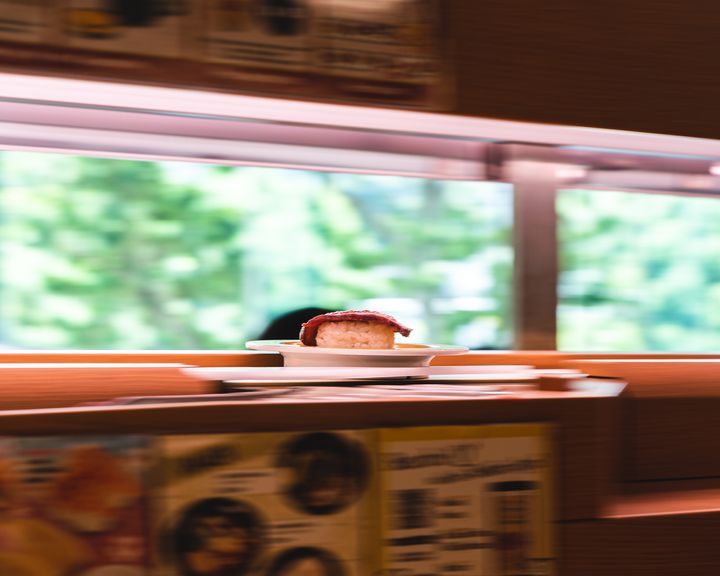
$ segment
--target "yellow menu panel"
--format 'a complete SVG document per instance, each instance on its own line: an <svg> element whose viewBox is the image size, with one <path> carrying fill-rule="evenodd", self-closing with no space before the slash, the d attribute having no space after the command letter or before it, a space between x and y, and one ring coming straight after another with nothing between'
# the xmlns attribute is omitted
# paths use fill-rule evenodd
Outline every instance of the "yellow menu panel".
<svg viewBox="0 0 720 576"><path fill-rule="evenodd" d="M554 574L551 514L551 472L548 436L550 428L541 424L431 427L381 430L379 434L380 488L381 545L384 573L411 576L430 576L436 574L455 574L463 576L537 576Z"/></svg>
<svg viewBox="0 0 720 576"><path fill-rule="evenodd" d="M203 574L290 574L302 568L314 567L323 573L359 576L368 564L367 533L372 531L370 486L373 482L372 432L314 432L310 433L266 433L207 436L172 436L159 439L161 477L155 493L154 544L158 576L199 576Z"/></svg>

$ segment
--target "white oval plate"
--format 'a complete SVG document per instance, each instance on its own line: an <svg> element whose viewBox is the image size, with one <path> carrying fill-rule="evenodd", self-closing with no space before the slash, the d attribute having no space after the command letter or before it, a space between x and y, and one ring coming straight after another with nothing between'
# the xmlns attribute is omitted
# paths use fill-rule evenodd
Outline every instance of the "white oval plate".
<svg viewBox="0 0 720 576"><path fill-rule="evenodd" d="M490 365L488 366L435 366L395 367L243 367L190 367L182 369L184 373L199 379L209 381L238 381L234 383L253 381L311 382L362 379L411 378L425 378L433 376L441 377L461 375L483 380L504 379L532 379L533 374L530 366L504 365Z"/></svg>
<svg viewBox="0 0 720 576"><path fill-rule="evenodd" d="M299 340L262 340L246 342L246 348L256 350L278 352L283 355L285 367L407 367L428 366L433 357L438 356L462 354L468 352L468 348L461 346L447 346L427 344L396 344L393 349L370 349L326 348L302 345Z"/></svg>

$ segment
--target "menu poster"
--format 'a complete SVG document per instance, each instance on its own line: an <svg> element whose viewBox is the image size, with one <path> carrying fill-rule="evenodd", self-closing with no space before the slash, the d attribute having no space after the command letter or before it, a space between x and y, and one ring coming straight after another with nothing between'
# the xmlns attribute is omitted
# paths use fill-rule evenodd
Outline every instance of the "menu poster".
<svg viewBox="0 0 720 576"><path fill-rule="evenodd" d="M51 26L50 4L45 0L0 0L0 40L13 42L36 43L47 41Z"/></svg>
<svg viewBox="0 0 720 576"><path fill-rule="evenodd" d="M434 0L149 0L0 0L0 68L56 75L224 90L241 94L268 95L318 101L335 101L426 109L447 109L450 93L442 55L441 4Z"/></svg>
<svg viewBox="0 0 720 576"><path fill-rule="evenodd" d="M538 424L502 425L392 429L380 431L380 464L383 573L422 576L441 574L508 576L540 576L553 574L550 471L547 426Z"/></svg>
<svg viewBox="0 0 720 576"><path fill-rule="evenodd" d="M148 459L148 439L137 436L111 437L69 437L5 439L0 446L0 574L18 576L91 576L95 574L121 574L125 576L146 576L149 558L146 546L146 495L145 472Z"/></svg>
<svg viewBox="0 0 720 576"><path fill-rule="evenodd" d="M493 425L487 427L489 464L483 470L486 506L494 535L493 553L491 557L491 574L503 575L526 574L533 576L543 576L555 573L554 549L552 463L550 438L552 426L540 424Z"/></svg>
<svg viewBox="0 0 720 576"><path fill-rule="evenodd" d="M363 537L373 520L370 510L372 477L371 432L313 432L309 433L264 433L199 436L170 436L159 439L161 462L160 482L155 494L155 536L156 574L164 576L203 576L209 574L258 574L282 576L304 572L332 576L360 576L372 553Z"/></svg>
<svg viewBox="0 0 720 576"><path fill-rule="evenodd" d="M342 94L346 97L367 100L409 102L426 100L444 87L439 69L437 27L438 8L435 2L428 0L382 0L371 2L358 2L354 0L325 0L329 9L319 18L316 63L317 68L332 79L332 90Z"/></svg>
<svg viewBox="0 0 720 576"><path fill-rule="evenodd" d="M181 21L187 11L187 0L66 0L61 17L66 45L70 47L148 56L181 57Z"/></svg>
<svg viewBox="0 0 720 576"><path fill-rule="evenodd" d="M210 65L207 72L212 76L231 79L252 89L275 91L295 86L306 89L309 70L312 29L315 19L309 3L301 0L210 0L204 3L204 57Z"/></svg>

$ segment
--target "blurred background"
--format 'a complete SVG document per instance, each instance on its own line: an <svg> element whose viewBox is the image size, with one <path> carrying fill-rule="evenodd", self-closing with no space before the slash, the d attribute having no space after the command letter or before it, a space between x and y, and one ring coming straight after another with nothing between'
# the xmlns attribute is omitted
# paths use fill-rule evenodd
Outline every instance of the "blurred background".
<svg viewBox="0 0 720 576"><path fill-rule="evenodd" d="M311 306L381 310L414 327L413 340L461 344L474 348L510 348L513 344L514 187L511 182L468 181L161 161L136 161L42 153L4 152L0 155L0 334L5 347L191 349L236 348L259 334L272 319L293 309ZM713 351L720 345L720 223L720 203L713 197L559 186L556 196L558 268L557 341L559 350L661 351Z"/></svg>
<svg viewBox="0 0 720 576"><path fill-rule="evenodd" d="M719 90L707 79L706 50L711 14L661 1L650 12L639 6L581 7L564 0L544 9L530 3L412 0L239 0L202 2L113 0L0 2L0 346L11 349L239 349L281 315L304 307L377 309L414 328L412 341L466 345L474 349L548 349L614 352L712 352L720 348L720 284L718 207L720 147L711 121Z"/></svg>
<svg viewBox="0 0 720 576"><path fill-rule="evenodd" d="M2 278L2 336L5 346L61 348L104 348L189 349L236 348L259 334L273 318L295 308L310 306L382 310L415 327L414 338L479 346L511 346L512 187L503 183L445 181L413 178L168 162L131 161L8 151L0 156L2 167L0 251Z"/></svg>

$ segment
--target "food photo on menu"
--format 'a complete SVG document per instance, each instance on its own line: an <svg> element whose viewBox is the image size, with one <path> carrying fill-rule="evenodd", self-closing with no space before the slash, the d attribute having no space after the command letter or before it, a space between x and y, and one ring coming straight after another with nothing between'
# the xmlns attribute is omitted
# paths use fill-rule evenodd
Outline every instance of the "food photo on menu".
<svg viewBox="0 0 720 576"><path fill-rule="evenodd" d="M0 441L0 575L17 576L146 576L149 564L146 543L147 494L149 490L145 480L145 472L148 459L148 439L140 436L120 436L116 437L69 437L7 438Z"/></svg>
<svg viewBox="0 0 720 576"><path fill-rule="evenodd" d="M301 511L311 515L328 515L346 508L361 496L367 484L369 469L367 457L361 446L339 435L328 432L316 432L297 436L283 446L276 463L278 469L284 477L284 484L281 488L281 492L292 506Z"/></svg>
<svg viewBox="0 0 720 576"><path fill-rule="evenodd" d="M365 531L373 520L369 488L372 476L371 431L329 431L305 433L260 433L157 437L160 476L153 494L153 551L157 576L235 576L268 574L288 576L361 576L369 554L369 539Z"/></svg>
<svg viewBox="0 0 720 576"><path fill-rule="evenodd" d="M172 541L178 572L184 576L197 576L246 574L255 563L266 541L265 532L265 523L256 509L249 502L225 497L211 497L193 503L184 509L172 533Z"/></svg>
<svg viewBox="0 0 720 576"><path fill-rule="evenodd" d="M345 576L347 572L342 563L332 552L318 547L301 546L295 548L291 548L281 553L275 558L267 572L267 576Z"/></svg>

